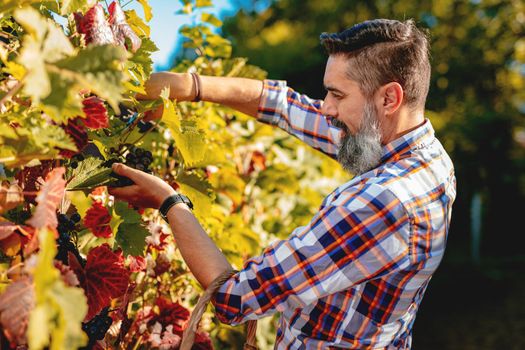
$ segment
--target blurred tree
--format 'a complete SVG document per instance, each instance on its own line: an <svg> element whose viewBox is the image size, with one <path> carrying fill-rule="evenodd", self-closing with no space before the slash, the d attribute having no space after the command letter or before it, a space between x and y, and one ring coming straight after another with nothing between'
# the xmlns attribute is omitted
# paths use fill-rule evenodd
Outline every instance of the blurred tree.
<svg viewBox="0 0 525 350"><path fill-rule="evenodd" d="M367 2L351 0L284 0L271 2L267 0L232 0L243 9L236 16L225 21L224 33L233 43L234 55L249 58L251 63L268 71L269 78L284 79L294 88L318 99L324 96L322 85L326 56L317 39L322 32L337 32L364 20L374 18L415 19L419 26L428 28L430 33L433 71L430 92L427 104L427 115L432 121L439 137L454 160L458 182L458 195L454 209L447 258L452 259L469 259L470 203L476 192L482 197L482 258L489 256L525 255L524 245L508 243L519 241L523 233L520 216L525 211L525 3L520 0L460 0L408 1L376 0Z"/></svg>

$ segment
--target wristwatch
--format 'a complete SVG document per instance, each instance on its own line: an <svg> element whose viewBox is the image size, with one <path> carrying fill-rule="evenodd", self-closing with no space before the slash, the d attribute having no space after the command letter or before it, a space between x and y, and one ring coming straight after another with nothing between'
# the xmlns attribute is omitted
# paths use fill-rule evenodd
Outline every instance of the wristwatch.
<svg viewBox="0 0 525 350"><path fill-rule="evenodd" d="M177 193L166 198L161 205L159 209L159 211L163 219L167 222L168 222L167 215L170 208L175 205L179 203L183 203L187 205L190 209L193 209L193 204L189 198L187 196Z"/></svg>

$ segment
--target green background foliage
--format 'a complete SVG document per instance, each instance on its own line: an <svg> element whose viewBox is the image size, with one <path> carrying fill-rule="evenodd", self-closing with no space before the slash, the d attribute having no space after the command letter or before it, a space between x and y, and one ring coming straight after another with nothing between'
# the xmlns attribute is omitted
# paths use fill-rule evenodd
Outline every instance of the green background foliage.
<svg viewBox="0 0 525 350"><path fill-rule="evenodd" d="M318 40L321 32L339 32L358 22L373 18L414 19L420 27L428 29L431 41L432 71L431 86L426 108L438 136L453 159L456 170L458 194L454 206L447 251L442 266L433 279L415 323L414 349L520 349L525 343L523 335L525 310L520 301L524 288L520 273L525 265L522 216L525 211L525 6L524 1L466 0L426 1L368 1L310 0L250 1L236 0L243 9L236 16L225 20L224 35L232 40L234 55L246 56L254 64L266 70L270 78L287 80L290 86L313 97L323 98L322 82L326 55ZM473 257L473 251L477 251L472 237L473 225L479 214L472 210L476 196L481 199L481 236L480 261ZM261 12L254 11L267 3L271 5Z"/></svg>

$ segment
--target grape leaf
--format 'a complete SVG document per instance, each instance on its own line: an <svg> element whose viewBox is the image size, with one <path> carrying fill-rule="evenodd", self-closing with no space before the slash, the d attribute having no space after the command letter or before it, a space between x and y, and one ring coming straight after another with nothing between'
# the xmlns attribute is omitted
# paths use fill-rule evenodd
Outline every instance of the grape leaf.
<svg viewBox="0 0 525 350"><path fill-rule="evenodd" d="M84 225L91 230L92 233L97 237L107 238L111 237L113 232L110 226L111 216L107 208L100 202L95 201L92 206L87 212L84 218Z"/></svg>
<svg viewBox="0 0 525 350"><path fill-rule="evenodd" d="M54 258L56 254L56 246L53 232L44 228L38 232L40 244L40 250L37 257L38 261L33 274L35 288L36 304L30 315L27 336L30 349L42 350L47 347L51 350L76 349L86 344L88 338L81 328L81 323L87 311L86 298L82 289L67 286L62 279L60 273L54 266Z"/></svg>
<svg viewBox="0 0 525 350"><path fill-rule="evenodd" d="M214 6L211 0L197 0L195 5L197 8L202 7Z"/></svg>
<svg viewBox="0 0 525 350"><path fill-rule="evenodd" d="M153 62L151 58L151 53L159 50L151 39L146 37L142 39L142 44L140 48L136 51L130 59L129 63L131 67L138 71L141 75L142 79L144 80L152 73Z"/></svg>
<svg viewBox="0 0 525 350"><path fill-rule="evenodd" d="M48 124L44 127L36 127L32 128L35 144L45 152L46 149L59 148L66 150L73 151L77 151L77 147L72 139L66 132L64 129L57 125Z"/></svg>
<svg viewBox="0 0 525 350"><path fill-rule="evenodd" d="M131 44L131 51L136 52L141 45L141 40L129 25L126 20L126 17L118 1L113 1L109 6L108 10L110 15L109 18L109 22L111 25L114 36L117 43L128 48L126 44L126 39L128 39Z"/></svg>
<svg viewBox="0 0 525 350"><path fill-rule="evenodd" d="M66 190L70 191L77 190L85 190L100 186L112 181L112 180L109 176L112 170L109 168L102 166L103 160L94 157L90 157L78 163L78 167L74 169L67 183Z"/></svg>
<svg viewBox="0 0 525 350"><path fill-rule="evenodd" d="M128 10L126 11L125 11L127 22L136 33L144 39L147 38L149 39L150 33L150 28L144 21L141 17L139 17L135 10Z"/></svg>
<svg viewBox="0 0 525 350"><path fill-rule="evenodd" d="M164 106L162 120L169 129L176 143L177 148L180 152L185 163L190 166L200 161L204 158L206 149L205 136L205 132L196 127L196 123L193 121L181 121L180 117L175 108L173 103L169 97L170 93L168 88L164 88L159 96L163 99Z"/></svg>
<svg viewBox="0 0 525 350"><path fill-rule="evenodd" d="M24 200L21 187L16 184L12 184L8 185L0 184L0 213L7 211L14 208L23 202Z"/></svg>
<svg viewBox="0 0 525 350"><path fill-rule="evenodd" d="M222 21L219 19L214 15L210 13L202 13L201 20L204 22L212 24L214 26L219 27L222 25Z"/></svg>
<svg viewBox="0 0 525 350"><path fill-rule="evenodd" d="M30 310L34 309L35 301L35 296L32 278L30 276L26 276L15 281L9 285L0 297L0 322L4 330L5 335L10 341L19 345L26 344L26 332L29 319Z"/></svg>
<svg viewBox="0 0 525 350"><path fill-rule="evenodd" d="M172 134L176 144L177 149L179 150L186 165L191 166L200 161L204 158L206 150L206 145L205 132L202 130L196 127L192 121L184 121L180 132Z"/></svg>
<svg viewBox="0 0 525 350"><path fill-rule="evenodd" d="M124 266L124 259L122 255L111 250L108 244L104 244L94 248L88 253L87 260L85 267L83 268L72 254L69 255L69 262L71 267L75 272L79 280L80 284L84 290L88 299L89 312L86 316L87 321L97 314L105 307L109 305L112 298L117 298L125 294L128 287L130 273Z"/></svg>
<svg viewBox="0 0 525 350"><path fill-rule="evenodd" d="M83 100L83 111L86 117L82 120L87 127L95 130L109 127L109 121L107 111L103 102L104 101L94 95Z"/></svg>
<svg viewBox="0 0 525 350"><path fill-rule="evenodd" d="M173 102L170 98L170 91L168 87L165 87L161 92L160 96L163 102L163 112L161 120L164 122L171 132L173 134L181 133L180 132L181 125L180 116L176 110Z"/></svg>
<svg viewBox="0 0 525 350"><path fill-rule="evenodd" d="M144 11L145 19L148 23L152 18L153 16L152 13L152 9L147 0L138 0L138 1L142 6Z"/></svg>
<svg viewBox="0 0 525 350"><path fill-rule="evenodd" d="M117 229L116 242L125 255L143 255L144 248L146 244L146 237L149 236L149 231L141 225L141 216L134 210L130 208L127 203L119 201L115 203L114 219L115 223L113 227Z"/></svg>
<svg viewBox="0 0 525 350"><path fill-rule="evenodd" d="M83 123L79 122L81 118L77 117L79 118L73 119L68 121L67 125L63 125L61 126L68 135L73 139L77 151L82 151L84 147L88 144L88 137L86 129ZM66 150L61 150L60 155L65 157L70 158L77 152Z"/></svg>
<svg viewBox="0 0 525 350"><path fill-rule="evenodd" d="M200 218L206 218L211 211L212 205L214 198L211 192L212 188L208 181L195 173L183 173L178 176L176 180L180 187L182 193L189 197L194 205L194 213Z"/></svg>
<svg viewBox="0 0 525 350"><path fill-rule="evenodd" d="M13 234L19 227L20 226L16 224L8 221L3 221L3 218L0 217L0 240L7 238Z"/></svg>
<svg viewBox="0 0 525 350"><path fill-rule="evenodd" d="M57 224L56 212L57 208L65 193L65 187L66 181L62 178L65 172L65 168L61 167L53 170L46 176L46 179L36 198L38 204L32 217L26 222L37 229L47 227L56 228Z"/></svg>
<svg viewBox="0 0 525 350"><path fill-rule="evenodd" d="M68 57L55 63L57 73L68 79L73 83L84 89L88 89L93 93L106 100L117 113L119 112L118 102L122 99L122 83L126 81L126 77L121 71L120 65L126 61L128 55L126 51L120 47L112 45L101 45L97 46L89 46L85 49L81 51L75 56Z"/></svg>
<svg viewBox="0 0 525 350"><path fill-rule="evenodd" d="M116 237L116 241L119 247L123 250L124 254L137 255L144 255L145 239L149 235L149 231L141 225L134 224L123 223L119 225L118 230Z"/></svg>
<svg viewBox="0 0 525 350"><path fill-rule="evenodd" d="M23 43L18 62L26 69L27 73L24 86L24 92L31 97L34 102L37 103L52 92L51 82L47 72L46 63L53 62L73 54L75 50L61 29L52 21L41 16L38 11L30 7L15 10L14 17L19 22L28 34L24 36Z"/></svg>
<svg viewBox="0 0 525 350"><path fill-rule="evenodd" d="M67 15L74 13L74 12L84 10L92 6L96 3L94 0L61 0L60 13L60 14L64 16Z"/></svg>

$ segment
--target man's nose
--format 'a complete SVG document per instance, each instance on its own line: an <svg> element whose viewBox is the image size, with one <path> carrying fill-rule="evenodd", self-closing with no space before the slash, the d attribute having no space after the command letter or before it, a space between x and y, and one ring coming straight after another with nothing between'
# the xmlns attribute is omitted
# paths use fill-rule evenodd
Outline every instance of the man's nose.
<svg viewBox="0 0 525 350"><path fill-rule="evenodd" d="M326 99L322 102L321 109L321 113L326 116L335 117L337 117L337 110L333 104L331 103L330 102L328 98L324 98Z"/></svg>

